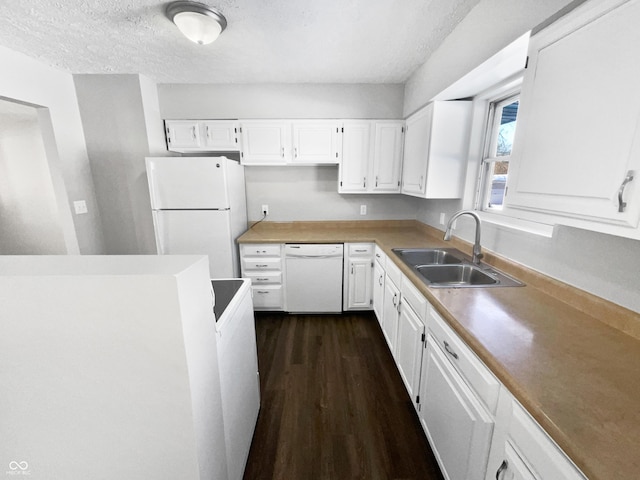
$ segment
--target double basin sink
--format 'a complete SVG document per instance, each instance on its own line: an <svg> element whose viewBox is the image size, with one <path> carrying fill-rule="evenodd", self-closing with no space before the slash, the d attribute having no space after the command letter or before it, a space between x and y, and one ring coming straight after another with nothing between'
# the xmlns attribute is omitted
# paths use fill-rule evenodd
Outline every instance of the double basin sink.
<svg viewBox="0 0 640 480"><path fill-rule="evenodd" d="M500 287L523 286L523 283L483 263L477 264L472 263L469 257L457 249L449 248L435 248L431 249L417 248L408 248L406 249L396 249L392 250L404 263L410 267L427 286L437 288Z"/></svg>

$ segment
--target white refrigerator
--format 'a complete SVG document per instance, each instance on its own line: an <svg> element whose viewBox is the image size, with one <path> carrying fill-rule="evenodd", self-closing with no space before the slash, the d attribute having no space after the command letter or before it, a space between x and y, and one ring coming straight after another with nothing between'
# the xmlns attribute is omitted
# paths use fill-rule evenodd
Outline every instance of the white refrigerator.
<svg viewBox="0 0 640 480"><path fill-rule="evenodd" d="M238 249L236 239L247 229L247 220L244 169L238 162L222 157L147 157L146 163L157 249L159 254L208 254L211 278L240 277Z"/></svg>

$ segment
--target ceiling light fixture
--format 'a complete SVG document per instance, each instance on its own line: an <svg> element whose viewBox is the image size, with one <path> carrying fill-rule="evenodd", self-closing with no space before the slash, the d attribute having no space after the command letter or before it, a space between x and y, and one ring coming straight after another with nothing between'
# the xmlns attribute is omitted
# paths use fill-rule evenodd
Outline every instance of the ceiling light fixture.
<svg viewBox="0 0 640 480"><path fill-rule="evenodd" d="M218 11L204 4L190 1L176 1L167 5L166 12L167 16L189 40L202 45L208 44L213 42L227 26L226 18Z"/></svg>

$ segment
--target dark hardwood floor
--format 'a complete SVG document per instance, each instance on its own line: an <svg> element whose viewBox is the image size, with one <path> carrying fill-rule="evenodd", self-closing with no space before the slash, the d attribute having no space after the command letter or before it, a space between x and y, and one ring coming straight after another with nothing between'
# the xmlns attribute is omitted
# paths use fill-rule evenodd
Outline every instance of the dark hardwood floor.
<svg viewBox="0 0 640 480"><path fill-rule="evenodd" d="M417 479L434 480L442 477L375 317L369 312L338 315L294 315L261 312L256 314L256 322L262 402L261 409L243 480L274 479L282 480Z"/></svg>

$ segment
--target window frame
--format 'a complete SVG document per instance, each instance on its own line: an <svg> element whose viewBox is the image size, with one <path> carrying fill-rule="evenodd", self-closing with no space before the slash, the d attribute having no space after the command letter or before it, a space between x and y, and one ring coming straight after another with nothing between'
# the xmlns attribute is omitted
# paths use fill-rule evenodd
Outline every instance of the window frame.
<svg viewBox="0 0 640 480"><path fill-rule="evenodd" d="M487 97L488 108L487 119L485 126L485 137L480 166L477 187L477 196L475 204L475 209L479 211L492 213L500 215L503 211L503 205L496 207L491 207L489 201L491 194L491 182L493 166L496 162L504 162L509 163L511 159L511 154L502 156L497 156L493 153L497 151L498 132L502 115L502 108L520 100L520 95L521 85L516 85L518 86L507 91L496 92L494 95Z"/></svg>

